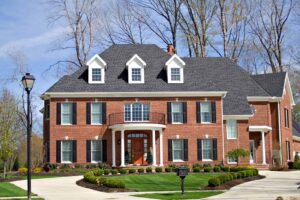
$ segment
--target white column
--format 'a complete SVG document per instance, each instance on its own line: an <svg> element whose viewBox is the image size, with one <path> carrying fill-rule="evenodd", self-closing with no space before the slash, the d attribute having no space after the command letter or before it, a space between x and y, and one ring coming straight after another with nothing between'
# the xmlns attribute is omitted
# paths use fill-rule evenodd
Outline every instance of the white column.
<svg viewBox="0 0 300 200"><path fill-rule="evenodd" d="M121 130L121 167L125 167L125 152L124 137L124 130Z"/></svg>
<svg viewBox="0 0 300 200"><path fill-rule="evenodd" d="M155 135L155 130L152 130L152 147L153 153L152 151L153 156L152 154L153 158L152 162L153 160L153 166L156 166L156 145L155 138L156 140Z"/></svg>
<svg viewBox="0 0 300 200"><path fill-rule="evenodd" d="M163 133L161 128L159 131L160 148L160 166L163 166Z"/></svg>
<svg viewBox="0 0 300 200"><path fill-rule="evenodd" d="M116 167L116 163L115 150L115 130L112 130L112 167Z"/></svg>
<svg viewBox="0 0 300 200"><path fill-rule="evenodd" d="M265 133L263 132L261 132L262 142L262 164L266 164L266 157L265 142Z"/></svg>

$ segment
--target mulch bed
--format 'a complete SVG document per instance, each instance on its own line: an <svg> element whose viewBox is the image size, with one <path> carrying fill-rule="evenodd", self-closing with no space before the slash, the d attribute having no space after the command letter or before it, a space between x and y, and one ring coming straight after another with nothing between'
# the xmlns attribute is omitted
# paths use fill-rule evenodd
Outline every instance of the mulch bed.
<svg viewBox="0 0 300 200"><path fill-rule="evenodd" d="M77 180L76 184L83 187L99 191L104 192L112 193L113 192L136 192L133 190L126 189L120 188L111 188L103 186L99 186L96 184L92 184L87 182L82 179L78 181Z"/></svg>
<svg viewBox="0 0 300 200"><path fill-rule="evenodd" d="M258 175L258 176L253 177L249 177L241 179L236 179L225 183L219 186L214 187L210 186L207 186L202 189L207 190L227 190L237 185L247 182L255 180L257 180L265 178L265 176Z"/></svg>

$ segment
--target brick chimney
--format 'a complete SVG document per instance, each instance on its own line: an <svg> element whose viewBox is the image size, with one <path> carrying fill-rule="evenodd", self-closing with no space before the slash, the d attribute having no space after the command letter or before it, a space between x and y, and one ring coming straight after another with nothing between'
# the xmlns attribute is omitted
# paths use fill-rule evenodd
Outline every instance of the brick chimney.
<svg viewBox="0 0 300 200"><path fill-rule="evenodd" d="M167 47L167 53L170 55L174 55L175 53L175 51L172 44L168 44Z"/></svg>

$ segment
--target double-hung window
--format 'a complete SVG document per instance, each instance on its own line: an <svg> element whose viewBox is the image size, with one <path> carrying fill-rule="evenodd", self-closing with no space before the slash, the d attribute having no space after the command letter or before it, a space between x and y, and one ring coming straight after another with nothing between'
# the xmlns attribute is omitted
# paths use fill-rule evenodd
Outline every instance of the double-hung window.
<svg viewBox="0 0 300 200"><path fill-rule="evenodd" d="M213 141L210 139L203 139L202 142L202 159L205 160L213 160Z"/></svg>
<svg viewBox="0 0 300 200"><path fill-rule="evenodd" d="M227 139L237 139L237 121L235 120L227 120Z"/></svg>
<svg viewBox="0 0 300 200"><path fill-rule="evenodd" d="M101 70L103 69L99 68L93 68L92 71L92 81L99 82L103 81L102 80L102 73L101 75L102 71Z"/></svg>
<svg viewBox="0 0 300 200"><path fill-rule="evenodd" d="M172 123L183 123L183 103L181 102L172 102L171 106L172 108L171 107L172 113Z"/></svg>
<svg viewBox="0 0 300 200"><path fill-rule="evenodd" d="M201 122L204 123L211 123L212 121L212 115L211 102L201 102Z"/></svg>
<svg viewBox="0 0 300 200"><path fill-rule="evenodd" d="M284 108L285 120L285 127L288 128L289 128L289 110L286 108Z"/></svg>
<svg viewBox="0 0 300 200"><path fill-rule="evenodd" d="M102 104L100 103L91 103L91 123L94 124L101 124L102 122Z"/></svg>
<svg viewBox="0 0 300 200"><path fill-rule="evenodd" d="M61 105L62 109L61 116L62 114L61 120L62 118L62 124L64 125L68 125L73 124L73 104L71 103L62 103Z"/></svg>
<svg viewBox="0 0 300 200"><path fill-rule="evenodd" d="M91 143L91 162L93 163L97 163L102 162L102 141L100 140L92 140Z"/></svg>
<svg viewBox="0 0 300 200"><path fill-rule="evenodd" d="M286 159L288 162L291 158L290 157L290 142L288 141L286 141Z"/></svg>
<svg viewBox="0 0 300 200"><path fill-rule="evenodd" d="M131 69L132 81L141 81L141 68L133 68Z"/></svg>
<svg viewBox="0 0 300 200"><path fill-rule="evenodd" d="M45 109L45 114L46 120L49 120L50 118L50 105L48 104L46 104Z"/></svg>
<svg viewBox="0 0 300 200"><path fill-rule="evenodd" d="M180 72L180 68L171 68L171 81L180 81L181 79L180 74L181 76Z"/></svg>
<svg viewBox="0 0 300 200"><path fill-rule="evenodd" d="M149 121L150 115L149 110L150 112L150 109L149 104L134 103L132 104L125 104L125 109L124 107L125 113L125 117L124 115L125 121Z"/></svg>
<svg viewBox="0 0 300 200"><path fill-rule="evenodd" d="M61 141L61 159L62 163L72 163L73 159L73 141Z"/></svg>
<svg viewBox="0 0 300 200"><path fill-rule="evenodd" d="M176 140L172 140L173 144L172 143L173 149L173 161L183 161L184 159L184 144L182 139L178 139Z"/></svg>

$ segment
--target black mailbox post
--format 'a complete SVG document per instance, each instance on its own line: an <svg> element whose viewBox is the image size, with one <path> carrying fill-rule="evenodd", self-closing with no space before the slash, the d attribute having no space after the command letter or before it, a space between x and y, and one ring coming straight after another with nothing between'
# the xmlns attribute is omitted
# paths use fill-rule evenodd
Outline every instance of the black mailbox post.
<svg viewBox="0 0 300 200"><path fill-rule="evenodd" d="M188 169L185 167L181 167L177 169L177 177L178 175L181 179L181 184L182 196L184 193L184 180L185 178L188 174Z"/></svg>

